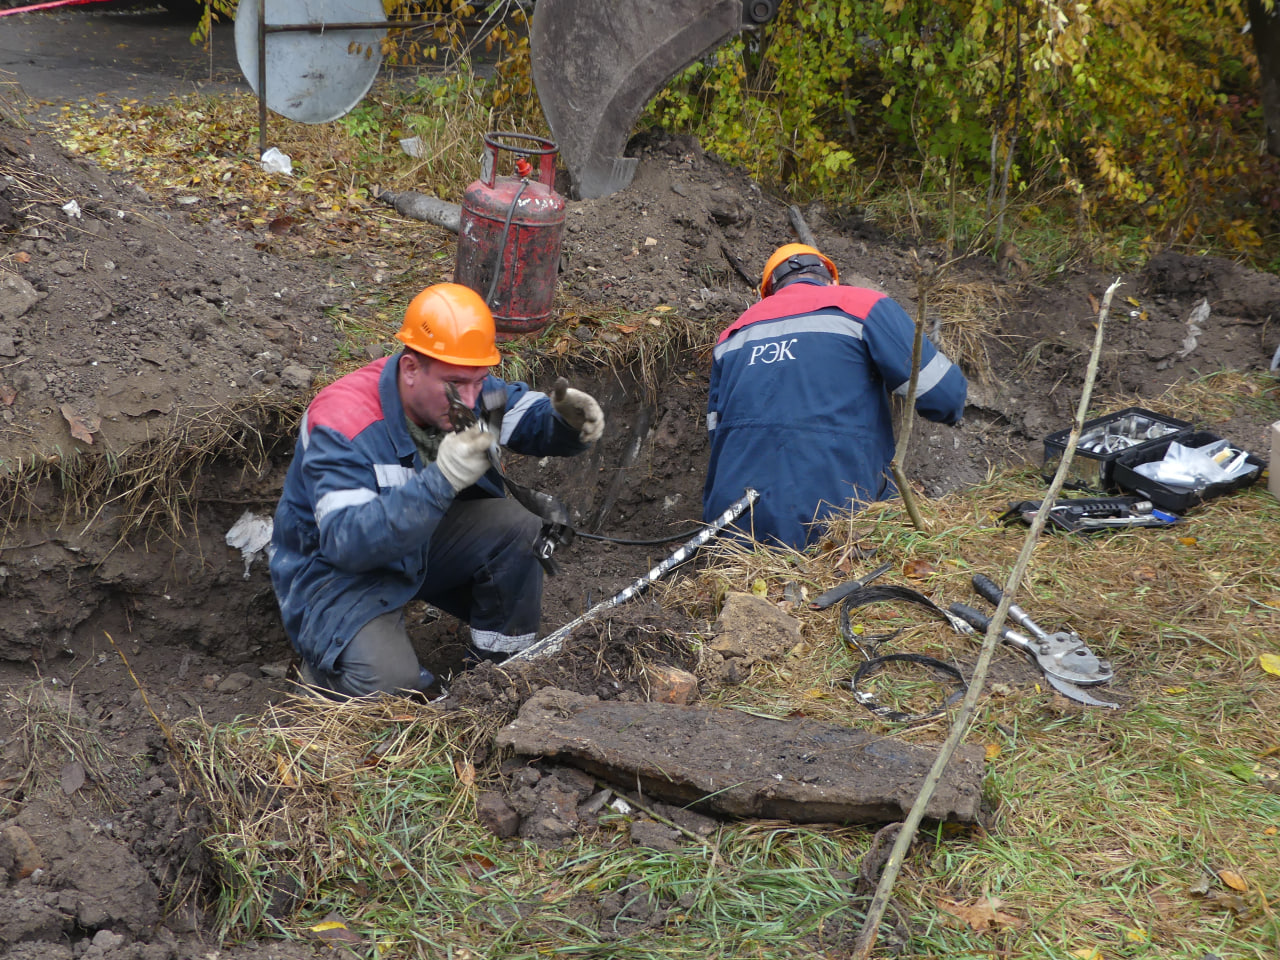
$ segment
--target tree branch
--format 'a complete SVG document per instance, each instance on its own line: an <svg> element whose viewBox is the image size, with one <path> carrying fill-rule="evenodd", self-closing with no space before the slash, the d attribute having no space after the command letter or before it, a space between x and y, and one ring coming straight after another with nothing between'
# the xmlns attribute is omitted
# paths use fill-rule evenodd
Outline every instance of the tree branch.
<svg viewBox="0 0 1280 960"><path fill-rule="evenodd" d="M990 622L969 687L949 734L923 783L893 847L851 954L851 960L866 960L874 946L893 887L925 811L944 770L962 739L972 718L1008 613L1052 506L1063 486L1080 437L1096 377L1104 335L1105 322L1114 293L1121 283L1118 277L1107 289L1098 316L1096 334L1079 403L1062 458L1048 491L1035 515L1013 569L1005 585L1002 598Z"/></svg>

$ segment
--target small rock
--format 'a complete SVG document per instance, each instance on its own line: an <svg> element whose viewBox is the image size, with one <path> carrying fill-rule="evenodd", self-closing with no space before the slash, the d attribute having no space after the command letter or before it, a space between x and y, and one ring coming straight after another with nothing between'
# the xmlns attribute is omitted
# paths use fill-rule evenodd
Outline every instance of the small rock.
<svg viewBox="0 0 1280 960"><path fill-rule="evenodd" d="M251 678L242 672L237 672L229 675L217 684L216 690L221 693L227 694L241 691L253 684Z"/></svg>
<svg viewBox="0 0 1280 960"><path fill-rule="evenodd" d="M654 664L648 667L646 671L650 685L650 701L684 705L690 703L698 697L698 678L693 674L673 666Z"/></svg>
<svg viewBox="0 0 1280 960"><path fill-rule="evenodd" d="M0 270L0 320L15 320L21 317L41 298L33 285L24 278L16 274Z"/></svg>
<svg viewBox="0 0 1280 960"><path fill-rule="evenodd" d="M289 389L298 390L308 390L312 381L312 373L309 369L298 364L291 363L285 366L280 374L282 385Z"/></svg>
<svg viewBox="0 0 1280 960"><path fill-rule="evenodd" d="M9 877L15 880L27 878L45 865L37 847L28 833L15 823L0 829L0 869L4 869Z"/></svg>
<svg viewBox="0 0 1280 960"><path fill-rule="evenodd" d="M638 820L630 823L630 838L633 844L658 850L671 851L681 849L678 841L679 833L670 827L648 820Z"/></svg>
<svg viewBox="0 0 1280 960"><path fill-rule="evenodd" d="M104 951L113 949L123 944L125 938L106 929L102 929L95 934L92 940L92 946L100 949Z"/></svg>
<svg viewBox="0 0 1280 960"><path fill-rule="evenodd" d="M500 838L509 838L517 835L520 824L520 817L498 793L487 791L477 796L476 809L478 819L491 833Z"/></svg>

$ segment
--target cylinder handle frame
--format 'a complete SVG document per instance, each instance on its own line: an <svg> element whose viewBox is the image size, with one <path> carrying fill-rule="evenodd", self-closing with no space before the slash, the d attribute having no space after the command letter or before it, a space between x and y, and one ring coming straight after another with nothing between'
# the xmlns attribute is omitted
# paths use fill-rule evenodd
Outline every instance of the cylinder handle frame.
<svg viewBox="0 0 1280 960"><path fill-rule="evenodd" d="M532 135L512 132L490 132L483 137L485 149L479 179L489 188L494 187L496 176L498 153L503 150L525 156L535 156L539 157L537 181L543 184L550 190L554 190L555 170L555 159L558 154L558 148L555 142L548 139ZM517 146L504 142L506 140L524 141L533 145L527 147Z"/></svg>

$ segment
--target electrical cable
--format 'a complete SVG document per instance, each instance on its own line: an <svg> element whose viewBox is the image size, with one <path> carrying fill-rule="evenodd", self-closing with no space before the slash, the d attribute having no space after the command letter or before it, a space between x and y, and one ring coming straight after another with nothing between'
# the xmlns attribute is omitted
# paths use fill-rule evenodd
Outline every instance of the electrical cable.
<svg viewBox="0 0 1280 960"><path fill-rule="evenodd" d="M591 534L575 530L575 536L580 538L606 542L627 546L645 546L660 545L688 538L696 531L686 531L658 539L638 540L611 537L597 534ZM698 530L705 529L701 525Z"/></svg>

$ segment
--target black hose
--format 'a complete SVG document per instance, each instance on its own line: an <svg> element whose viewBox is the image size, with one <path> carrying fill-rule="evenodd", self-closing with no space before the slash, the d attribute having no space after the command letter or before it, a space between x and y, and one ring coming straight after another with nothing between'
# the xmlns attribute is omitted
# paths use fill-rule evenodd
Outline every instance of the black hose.
<svg viewBox="0 0 1280 960"><path fill-rule="evenodd" d="M528 184L528 180L522 179L521 184L509 208L504 225L501 239L495 261L491 280L485 300L486 305L492 309L493 299L501 269L510 228L516 208L524 190Z"/></svg>

